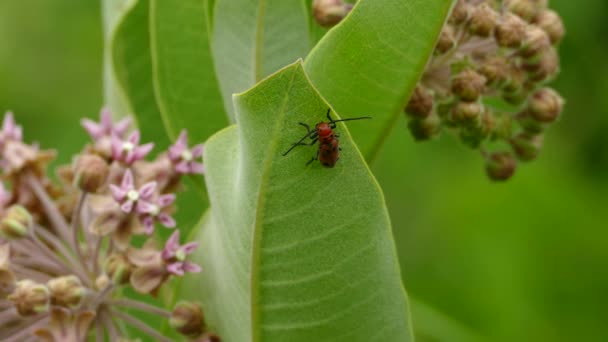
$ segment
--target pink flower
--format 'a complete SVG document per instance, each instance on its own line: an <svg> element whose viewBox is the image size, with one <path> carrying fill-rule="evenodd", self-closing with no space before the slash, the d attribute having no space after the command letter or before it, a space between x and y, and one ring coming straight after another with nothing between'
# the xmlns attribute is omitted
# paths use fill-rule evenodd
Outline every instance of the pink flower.
<svg viewBox="0 0 608 342"><path fill-rule="evenodd" d="M156 182L149 182L143 185L139 190L135 189L132 171L127 169L123 177L120 187L111 184L110 187L114 200L119 203L122 211L126 213L131 213L134 208L137 214L147 214L150 209L154 204L150 202L156 189Z"/></svg>
<svg viewBox="0 0 608 342"><path fill-rule="evenodd" d="M22 127L16 124L12 112L7 112L4 117L2 126L2 130L0 132L0 147L4 146L5 142L9 140L22 141Z"/></svg>
<svg viewBox="0 0 608 342"><path fill-rule="evenodd" d="M144 230L146 234L151 234L154 230L154 222L157 221L167 228L174 228L176 224L175 220L167 213L161 210L171 205L175 200L175 194L166 194L160 196L156 199L155 203L146 204L147 208L145 208L146 213L142 217L142 222L144 226Z"/></svg>
<svg viewBox="0 0 608 342"><path fill-rule="evenodd" d="M100 122L97 123L89 119L82 119L81 124L83 127L95 141L97 141L105 137L110 137L114 135L122 138L127 131L131 123L131 119L127 117L115 124L112 121L111 114L108 107L101 109L100 116Z"/></svg>
<svg viewBox="0 0 608 342"><path fill-rule="evenodd" d="M188 140L187 133L184 129L175 144L170 147L168 153L169 158L175 166L175 170L179 173L186 174L204 174L204 167L202 163L194 161L196 158L200 158L203 154L204 144L195 145L192 149L188 149L187 140Z"/></svg>
<svg viewBox="0 0 608 342"><path fill-rule="evenodd" d="M112 158L115 160L121 161L129 165L139 160L144 159L147 154L153 149L154 145L153 143L149 143L139 146L140 134L138 130L135 130L124 142L118 135L113 135L111 143L112 151Z"/></svg>
<svg viewBox="0 0 608 342"><path fill-rule="evenodd" d="M187 272L193 273L197 273L201 271L200 266L186 260L186 256L194 252L194 250L198 247L198 243L192 242L179 246L179 239L180 235L179 230L176 230L167 241L164 249L161 254L162 259L167 263L167 271L172 274L182 276Z"/></svg>

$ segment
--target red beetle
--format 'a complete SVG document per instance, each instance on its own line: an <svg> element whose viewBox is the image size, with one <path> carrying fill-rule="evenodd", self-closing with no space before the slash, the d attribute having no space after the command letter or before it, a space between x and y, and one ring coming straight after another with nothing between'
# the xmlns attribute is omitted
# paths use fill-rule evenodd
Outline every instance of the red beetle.
<svg viewBox="0 0 608 342"><path fill-rule="evenodd" d="M334 120L330 116L331 109L327 109L327 114L328 122L320 122L315 125L315 129L311 130L307 124L299 122L299 124L305 127L308 131L306 135L299 141L293 144L290 149L283 153L283 157L286 155L297 146L313 145L319 141L319 147L317 153L306 165L308 165L318 159L322 165L326 167L334 167L339 158L339 152L341 149L339 146L339 135L335 133L336 123L339 122L366 119L371 119L371 117L362 117ZM303 141L307 139L311 139L311 141L307 143Z"/></svg>

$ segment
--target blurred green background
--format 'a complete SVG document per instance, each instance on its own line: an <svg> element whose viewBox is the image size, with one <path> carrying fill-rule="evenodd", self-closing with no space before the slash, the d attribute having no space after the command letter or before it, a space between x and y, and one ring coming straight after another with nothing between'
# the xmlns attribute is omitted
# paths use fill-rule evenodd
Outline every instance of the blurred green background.
<svg viewBox="0 0 608 342"><path fill-rule="evenodd" d="M476 335L486 341L608 341L608 155L608 3L604 0L552 0L551 5L563 16L568 32L561 48L562 73L554 85L568 101L561 121L552 127L539 160L520 166L514 179L504 184L493 184L486 179L480 156L461 145L455 138L445 135L431 143L417 144L411 139L402 120L391 135L374 168L385 192L392 218L406 286L411 296L441 312L441 316L427 315L429 307L414 305L414 321L420 328L419 341L458 341L457 334ZM43 147L56 147L61 152L60 159L66 162L87 140L77 121L82 117L96 117L102 104L102 39L100 4L95 1L59 0L27 0L23 1L0 1L0 111L11 109L25 128L26 139L39 141Z"/></svg>

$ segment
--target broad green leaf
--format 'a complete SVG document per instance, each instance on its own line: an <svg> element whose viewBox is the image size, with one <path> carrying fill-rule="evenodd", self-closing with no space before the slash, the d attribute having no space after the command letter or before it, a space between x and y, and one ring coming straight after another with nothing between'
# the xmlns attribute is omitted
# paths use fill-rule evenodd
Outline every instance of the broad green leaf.
<svg viewBox="0 0 608 342"><path fill-rule="evenodd" d="M293 63L296 59L304 57L309 50L309 30L307 9L304 0L215 0L215 6L213 14L213 31L212 48L215 65L224 99L226 109L233 122L234 116L232 94L246 90L263 78L284 66Z"/></svg>
<svg viewBox="0 0 608 342"><path fill-rule="evenodd" d="M170 143L163 125L161 114L156 101L154 91L148 22L149 0L130 1L131 6L127 9L118 24L113 38L112 47L114 70L130 112L133 113L145 141L154 141L157 147L166 148Z"/></svg>
<svg viewBox="0 0 608 342"><path fill-rule="evenodd" d="M207 168L206 181L211 201L211 215L201 230L199 254L194 258L204 267L200 277L184 277L184 293L203 300L210 325L228 342L239 341L412 341L407 300L401 281L389 219L381 190L343 124L339 123L337 129L341 135L341 157L335 168L324 168L317 162L304 165L316 152L316 146L298 147L286 156L281 155L306 132L299 121L312 125L324 119L328 106L311 85L299 60L234 99L238 126L232 126L211 137L206 144L205 163Z"/></svg>
<svg viewBox="0 0 608 342"><path fill-rule="evenodd" d="M348 17L327 33L306 59L304 67L312 82L322 95L337 111L346 117L353 116L371 115L374 119L364 125L352 125L352 134L367 161L371 161L395 123L423 71L451 5L452 0L360 0L356 5Z"/></svg>
<svg viewBox="0 0 608 342"><path fill-rule="evenodd" d="M121 91L117 77L114 72L113 63L112 40L118 25L124 16L133 6L133 1L125 0L101 0L102 8L104 45L103 68L103 79L104 101L105 105L109 106L115 116L121 116L128 115L129 108L125 98Z"/></svg>
<svg viewBox="0 0 608 342"><path fill-rule="evenodd" d="M175 137L181 129L187 128L192 141L204 141L212 134L228 124L213 65L209 40L208 3L204 0L182 0L178 1L150 0L150 16L151 50L155 78L154 82L159 105L165 125L170 136Z"/></svg>
<svg viewBox="0 0 608 342"><path fill-rule="evenodd" d="M196 40L189 34L178 35L172 40L165 36L171 33L162 30L158 33L178 51L184 51L177 45L185 46L193 52L186 55L191 59L173 67L171 64L180 61L179 54L172 51L157 61L158 77L154 71L150 38L150 13L156 13L149 0L132 1L118 22L113 41L113 59L115 71L125 97L141 131L144 141L154 141L158 152L165 150L183 127L188 129L191 143L204 141L215 131L227 124L222 108L222 102L218 92L205 88L204 84L215 84L213 77L213 72L209 54L207 53L207 74L199 62L203 59L193 51L208 49L205 33L204 44L196 44ZM186 190L178 198L178 221L185 231L196 223L208 202L201 177L194 177L186 181ZM158 27L164 27L161 23L168 19L155 20ZM165 16L173 12L169 8L163 8ZM155 96L154 84L158 85L158 96ZM174 10L188 1L175 4ZM193 45L181 40L181 35ZM204 24L204 16L198 20ZM165 72L171 75L164 79ZM187 73L186 69L194 70Z"/></svg>

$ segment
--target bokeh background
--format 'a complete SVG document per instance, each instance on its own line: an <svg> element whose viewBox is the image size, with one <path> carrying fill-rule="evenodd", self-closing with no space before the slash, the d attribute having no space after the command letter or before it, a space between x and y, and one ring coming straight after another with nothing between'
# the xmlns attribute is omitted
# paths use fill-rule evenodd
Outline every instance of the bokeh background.
<svg viewBox="0 0 608 342"><path fill-rule="evenodd" d="M409 137L403 119L393 132L373 168L384 189L392 219L406 287L414 302L413 311L420 341L584 341L608 341L608 3L604 0L551 0L551 6L561 14L567 28L567 35L561 47L562 73L554 85L567 100L565 112L560 122L552 127L538 161L520 166L514 179L504 184L492 183L485 178L481 157L447 134L429 143L417 144ZM0 111L13 110L25 129L26 139L39 141L43 147L56 147L61 152L60 161L66 161L79 150L86 138L78 123L80 117L96 117L102 104L102 37L100 5L97 1L58 0L28 0L24 1L0 1Z"/></svg>

